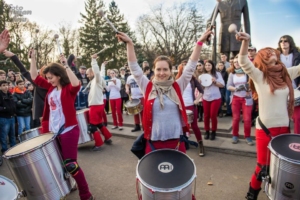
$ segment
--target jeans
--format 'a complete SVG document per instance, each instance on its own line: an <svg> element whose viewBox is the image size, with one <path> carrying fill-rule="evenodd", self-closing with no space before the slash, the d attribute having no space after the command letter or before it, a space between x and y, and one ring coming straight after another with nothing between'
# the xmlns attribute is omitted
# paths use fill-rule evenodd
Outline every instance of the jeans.
<svg viewBox="0 0 300 200"><path fill-rule="evenodd" d="M18 124L18 135L22 134L22 133L25 127L25 131L30 130L30 116L25 116L27 117L21 116L17 116Z"/></svg>
<svg viewBox="0 0 300 200"><path fill-rule="evenodd" d="M0 140L2 148L2 150L1 148L2 153L6 151L8 149L7 144L7 135L9 138L10 147L12 147L16 144L15 139L15 118L13 117L11 118L0 118Z"/></svg>
<svg viewBox="0 0 300 200"><path fill-rule="evenodd" d="M230 103L230 99L231 91L226 88L226 106L227 110L226 114L232 114L232 112Z"/></svg>

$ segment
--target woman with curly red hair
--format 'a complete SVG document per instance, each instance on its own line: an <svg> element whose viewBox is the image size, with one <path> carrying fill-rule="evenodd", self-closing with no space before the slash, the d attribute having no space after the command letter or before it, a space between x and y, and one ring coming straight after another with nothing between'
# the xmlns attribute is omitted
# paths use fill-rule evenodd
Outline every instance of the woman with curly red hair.
<svg viewBox="0 0 300 200"><path fill-rule="evenodd" d="M241 32L236 36L238 40L242 40L242 44L239 55L238 61L243 70L250 78L250 87L253 93L254 100L259 97L259 117L257 118L256 129L257 159L257 165L251 179L249 190L245 199L252 200L256 200L261 188L262 177L261 172L266 171L269 165L269 160L266 158L271 157L267 147L272 137L273 137L283 134L290 133L289 124L289 119L292 117L294 105L294 92L292 84L292 79L294 79L300 75L300 64L299 66L287 69L280 60L280 52L272 48L265 48L260 50L252 63L247 56L247 52L250 40L250 36L246 33ZM269 135L265 132L259 122L265 126L271 134ZM287 99L290 99L288 105L287 104Z"/></svg>

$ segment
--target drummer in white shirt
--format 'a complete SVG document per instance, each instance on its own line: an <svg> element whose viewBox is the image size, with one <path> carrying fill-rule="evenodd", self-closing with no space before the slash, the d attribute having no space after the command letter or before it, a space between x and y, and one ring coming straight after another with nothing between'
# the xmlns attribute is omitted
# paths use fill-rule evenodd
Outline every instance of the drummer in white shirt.
<svg viewBox="0 0 300 200"><path fill-rule="evenodd" d="M90 80L91 84L89 93L88 97L89 109L90 107L89 114L89 124L90 122L89 129L92 134L93 134L95 141L95 146L90 150L95 151L99 151L101 146L105 143L107 144L111 144L112 142L111 138L112 136L108 129L106 127L103 121L103 115L105 115L104 109L105 105L103 99L103 90L104 90L106 86L106 82L100 74L99 65L98 67L97 60L97 54L93 54L95 55L92 55L92 61L91 63L92 69L89 68L86 72L87 76ZM99 128L100 132L104 135L105 141L103 142L103 141L98 130ZM107 62L102 63L105 65Z"/></svg>
<svg viewBox="0 0 300 200"><path fill-rule="evenodd" d="M136 82L133 75L131 75L127 78L126 87L126 92L129 96L129 99L139 99L142 106L144 105L144 101L143 94ZM143 115L143 111L142 111L138 114L134 115L134 118L135 128L130 131L133 132L140 131L141 129L140 122L142 119Z"/></svg>
<svg viewBox="0 0 300 200"><path fill-rule="evenodd" d="M225 84L221 74L217 71L213 61L209 60L208 59L205 63L204 70L203 68L204 74L199 76L199 80L201 84L201 77L205 74L208 74L212 76L212 84L206 87L204 87L203 100L202 105L203 103L204 115L204 128L206 132L205 135L205 139L207 139L214 140L216 135L217 125L217 120L218 110L221 104L221 94L219 88L223 88ZM212 123L211 134L210 133L210 119Z"/></svg>

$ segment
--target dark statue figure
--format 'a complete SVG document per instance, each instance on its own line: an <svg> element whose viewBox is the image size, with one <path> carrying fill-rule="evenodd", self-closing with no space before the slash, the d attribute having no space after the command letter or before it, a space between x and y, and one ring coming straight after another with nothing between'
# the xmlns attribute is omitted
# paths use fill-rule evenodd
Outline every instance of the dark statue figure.
<svg viewBox="0 0 300 200"><path fill-rule="evenodd" d="M221 23L218 41L219 48L218 49L218 53L223 53L227 55L227 58L230 58L230 56L234 56L238 54L239 50L240 50L241 42L235 39L235 34L228 32L228 28L230 24L234 23L237 27L237 31L239 31L241 27L241 17L243 12L244 26L244 32L250 34L250 21L248 7L247 0L223 0L218 3L214 10L215 11L217 8L217 14L220 13ZM207 25L210 26L213 16L214 12L213 11L211 18L207 21Z"/></svg>

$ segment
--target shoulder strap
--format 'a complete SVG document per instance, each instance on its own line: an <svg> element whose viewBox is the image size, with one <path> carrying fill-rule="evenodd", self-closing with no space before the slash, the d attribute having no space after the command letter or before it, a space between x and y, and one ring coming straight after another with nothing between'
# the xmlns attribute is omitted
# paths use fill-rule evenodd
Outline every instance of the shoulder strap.
<svg viewBox="0 0 300 200"><path fill-rule="evenodd" d="M260 119L260 117L258 117L258 120L259 124L264 131L268 136L271 136L270 132L262 122Z"/></svg>

